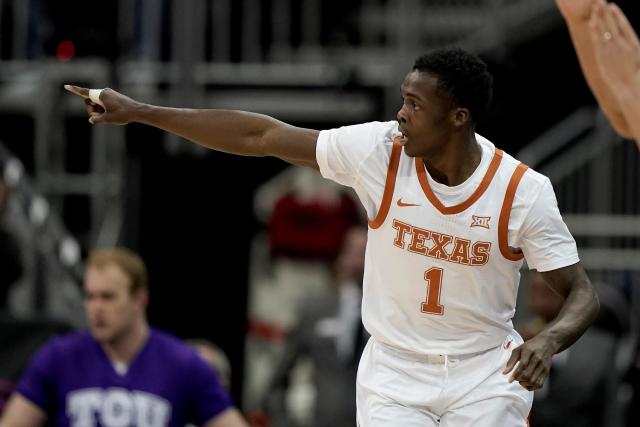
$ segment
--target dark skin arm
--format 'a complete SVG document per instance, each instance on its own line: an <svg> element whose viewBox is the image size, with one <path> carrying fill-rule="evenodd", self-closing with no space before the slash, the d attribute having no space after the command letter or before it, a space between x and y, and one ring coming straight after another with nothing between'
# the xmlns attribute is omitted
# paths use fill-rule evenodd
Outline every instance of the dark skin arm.
<svg viewBox="0 0 640 427"><path fill-rule="evenodd" d="M106 123L122 125L134 122L145 124L164 130L211 149L246 156L274 156L293 164L318 169L315 150L319 131L292 126L268 116L240 111L201 109L171 108L155 106L136 101L111 89L104 89L99 97L100 104L92 102L89 98L89 89L68 85L64 89L83 98L91 124Z"/></svg>
<svg viewBox="0 0 640 427"><path fill-rule="evenodd" d="M524 387L530 390L538 389L542 387L550 369L552 356L564 350L574 343L586 330L595 319L599 311L599 303L597 295L580 262L571 266L541 273L547 284L561 296L565 299L563 306L557 317L538 334L514 350L502 374L512 373L509 382L517 381Z"/></svg>

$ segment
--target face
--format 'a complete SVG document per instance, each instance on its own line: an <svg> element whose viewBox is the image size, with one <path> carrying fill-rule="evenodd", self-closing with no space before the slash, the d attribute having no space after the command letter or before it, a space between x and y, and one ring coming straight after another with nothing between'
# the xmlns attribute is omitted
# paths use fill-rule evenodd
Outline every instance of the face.
<svg viewBox="0 0 640 427"><path fill-rule="evenodd" d="M103 267L90 266L87 270L84 283L85 299L85 308L91 332L97 340L103 343L112 343L127 335L140 320L145 316L146 290L140 290L132 294L130 288L130 280L123 270L114 264L108 264Z"/></svg>
<svg viewBox="0 0 640 427"><path fill-rule="evenodd" d="M437 152L447 141L452 130L451 114L455 114L452 108L450 100L437 89L438 79L427 73L418 71L412 71L405 78L401 86L401 93L403 104L397 115L400 131L404 135L401 139L406 154L412 157L428 157L430 153Z"/></svg>

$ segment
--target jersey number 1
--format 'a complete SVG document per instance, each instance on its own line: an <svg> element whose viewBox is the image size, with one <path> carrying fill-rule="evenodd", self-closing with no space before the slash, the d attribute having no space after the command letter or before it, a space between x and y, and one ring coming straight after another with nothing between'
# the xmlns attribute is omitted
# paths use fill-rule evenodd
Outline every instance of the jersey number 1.
<svg viewBox="0 0 640 427"><path fill-rule="evenodd" d="M424 278L427 283L427 292L426 301L422 302L421 307L422 313L442 315L444 311L444 307L440 303L440 297L443 273L443 269L435 267L432 267L424 273Z"/></svg>

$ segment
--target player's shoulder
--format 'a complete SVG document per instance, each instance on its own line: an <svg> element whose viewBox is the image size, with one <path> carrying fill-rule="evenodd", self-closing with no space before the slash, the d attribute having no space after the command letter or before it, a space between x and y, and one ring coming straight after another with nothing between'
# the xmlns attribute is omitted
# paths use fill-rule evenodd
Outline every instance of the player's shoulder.
<svg viewBox="0 0 640 427"><path fill-rule="evenodd" d="M514 207L520 206L524 208L532 206L540 198L542 193L553 193L553 187L549 178L527 165L527 168L516 188L515 193ZM503 160L512 166L509 170L509 176L505 178L511 180L513 172L522 162L507 153L503 153Z"/></svg>
<svg viewBox="0 0 640 427"><path fill-rule="evenodd" d="M55 336L51 338L38 348L38 349L31 358L39 363L43 363L49 366L60 366L68 361L90 356L91 352L91 346L96 346L90 333L84 331L82 332L73 332L62 335Z"/></svg>
<svg viewBox="0 0 640 427"><path fill-rule="evenodd" d="M349 125L325 131L335 135L339 135L342 138L352 138L360 140L364 139L365 140L377 143L388 144L392 144L394 138L398 133L398 125L397 121L374 121L359 124Z"/></svg>
<svg viewBox="0 0 640 427"><path fill-rule="evenodd" d="M48 342L43 345L44 348L49 348L57 353L73 353L85 350L88 346L95 345L95 340L91 335L89 331L75 331L51 338Z"/></svg>
<svg viewBox="0 0 640 427"><path fill-rule="evenodd" d="M150 351L146 353L154 358L160 357L164 366L172 366L174 372L180 372L183 380L185 384L197 382L198 379L207 378L215 374L214 370L196 350L174 335L152 328L150 338Z"/></svg>
<svg viewBox="0 0 640 427"><path fill-rule="evenodd" d="M549 180L549 178L527 165L527 169L520 180L519 190L521 187L530 190L540 190ZM501 162L506 166L502 169L507 172L510 177L516 169L522 162L507 152L502 150L502 158ZM485 138L481 137L481 143L494 145Z"/></svg>
<svg viewBox="0 0 640 427"><path fill-rule="evenodd" d="M553 190L549 178L530 167L526 165L527 167L518 184L515 195L516 201L524 205L528 205L534 202L545 188ZM522 164L522 162L504 150L501 150L502 156L496 178L506 184L509 183L518 166ZM484 150L492 152L498 148L493 143L483 136L476 134L477 139Z"/></svg>
<svg viewBox="0 0 640 427"><path fill-rule="evenodd" d="M550 185L550 179L546 176L542 174L528 165L526 164L527 168L525 172L522 176L518 189L520 193L526 193L530 194L539 193L545 185ZM523 164L520 161L510 156L518 165Z"/></svg>
<svg viewBox="0 0 640 427"><path fill-rule="evenodd" d="M161 354L168 363L183 365L194 363L194 357L197 361L197 354L193 348L188 345L182 340L172 334L156 329L151 329L149 339L149 346L151 346L152 353L157 354Z"/></svg>

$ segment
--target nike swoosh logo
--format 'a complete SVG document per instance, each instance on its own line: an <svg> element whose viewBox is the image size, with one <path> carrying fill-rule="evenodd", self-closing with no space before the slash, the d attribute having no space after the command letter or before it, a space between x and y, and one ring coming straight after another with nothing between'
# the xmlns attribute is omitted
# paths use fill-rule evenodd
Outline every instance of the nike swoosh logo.
<svg viewBox="0 0 640 427"><path fill-rule="evenodd" d="M421 206L420 204L408 203L402 202L402 198L401 198L397 200L397 205L400 207L408 207L417 206Z"/></svg>

